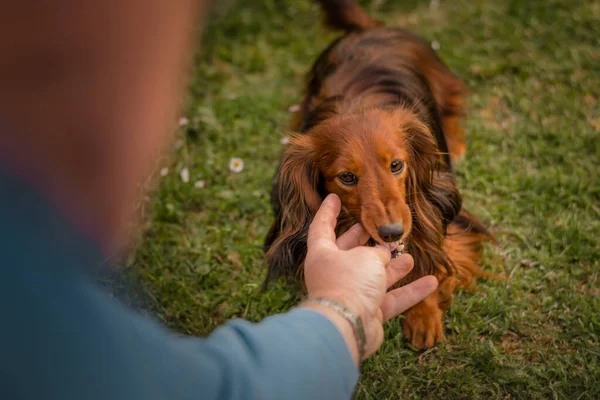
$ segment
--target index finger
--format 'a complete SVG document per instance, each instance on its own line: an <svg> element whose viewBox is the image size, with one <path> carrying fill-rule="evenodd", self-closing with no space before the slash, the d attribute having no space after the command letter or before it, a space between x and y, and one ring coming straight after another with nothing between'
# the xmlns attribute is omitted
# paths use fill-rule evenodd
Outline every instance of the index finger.
<svg viewBox="0 0 600 400"><path fill-rule="evenodd" d="M421 278L404 286L386 293L384 299L380 308L383 316L383 322L402 313L416 304L435 291L438 285L437 279L433 276L429 275Z"/></svg>
<svg viewBox="0 0 600 400"><path fill-rule="evenodd" d="M396 258L391 260L386 270L387 276L387 286L388 288L392 286L409 273L412 269L414 265L414 261L412 257L407 253L405 253Z"/></svg>
<svg viewBox="0 0 600 400"><path fill-rule="evenodd" d="M315 215L308 231L307 243L308 249L320 245L333 246L337 247L336 242L335 227L337 222L337 218L340 212L341 204L339 197L334 194L329 194L322 203L319 209Z"/></svg>

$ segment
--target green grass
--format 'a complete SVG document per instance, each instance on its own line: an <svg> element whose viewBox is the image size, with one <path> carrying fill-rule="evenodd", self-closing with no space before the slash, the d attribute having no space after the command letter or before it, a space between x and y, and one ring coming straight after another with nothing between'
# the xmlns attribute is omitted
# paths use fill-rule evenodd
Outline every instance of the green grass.
<svg viewBox="0 0 600 400"><path fill-rule="evenodd" d="M544 399L600 399L600 139L600 2L565 0L528 1L444 0L438 10L430 10L428 1L379 1L366 4L373 14L391 24L399 24L439 44L441 57L472 89L467 123L468 153L457 172L467 207L479 215L496 234L499 243L486 249L485 267L509 277L508 283L482 282L478 293L460 293L445 320L448 341L424 353L413 352L402 338L399 319L386 324L386 340L379 352L364 364L357 399L419 398L428 399L521 398ZM233 316L257 320L293 306L298 296L281 284L264 293L259 292L265 269L261 246L271 220L269 200L270 180L278 162L290 114L286 109L300 100L304 72L336 34L322 30L318 8L309 0L223 1L211 17L190 84L186 113L191 125L179 130L168 165L170 171L152 198L144 239L127 264L135 276L146 308L178 332L202 336ZM245 169L239 174L228 171L229 158L242 157ZM190 169L191 183L183 183L178 172L185 167ZM200 179L207 181L203 189L194 188L193 182Z"/></svg>

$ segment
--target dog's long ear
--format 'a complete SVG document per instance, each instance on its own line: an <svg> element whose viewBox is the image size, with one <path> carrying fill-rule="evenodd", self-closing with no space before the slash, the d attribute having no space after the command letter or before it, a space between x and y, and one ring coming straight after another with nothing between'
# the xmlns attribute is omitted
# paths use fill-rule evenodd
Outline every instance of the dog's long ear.
<svg viewBox="0 0 600 400"><path fill-rule="evenodd" d="M448 224L454 220L460 211L462 203L460 193L455 183L452 173L447 171L435 138L426 125L420 121L413 119L405 122L403 129L406 135L410 153L410 164L407 182L407 193L410 203L414 205L418 214L438 217L442 224L444 233ZM429 209L431 205L435 209Z"/></svg>
<svg viewBox="0 0 600 400"><path fill-rule="evenodd" d="M270 230L265 243L267 249L266 256L268 263L267 281L282 276L292 278L299 275L307 251L306 242L309 226L322 201L319 191L319 173L316 163L316 149L312 137L305 135L292 138L291 145L285 153L274 183L273 197L274 209L276 218Z"/></svg>
<svg viewBox="0 0 600 400"><path fill-rule="evenodd" d="M409 173L407 180L407 200L413 215L413 226L410 242L410 251L415 261L415 266L419 266L419 274L433 273L440 266L450 269L449 261L446 254L443 250L443 242L447 225L454 220L460 211L462 204L461 197L451 172L447 172L435 139L426 124L414 119L407 121L403 129L406 134L410 153Z"/></svg>

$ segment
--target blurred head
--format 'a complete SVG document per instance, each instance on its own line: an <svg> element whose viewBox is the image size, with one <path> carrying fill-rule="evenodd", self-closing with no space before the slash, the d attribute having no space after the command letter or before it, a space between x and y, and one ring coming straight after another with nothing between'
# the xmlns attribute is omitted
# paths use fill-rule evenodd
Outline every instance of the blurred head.
<svg viewBox="0 0 600 400"><path fill-rule="evenodd" d="M172 4L155 0L124 0L117 2L41 2L34 7L22 2L6 2L0 14L0 50L3 60L0 66L0 167L32 184L81 231L100 244L108 253L129 241L129 227L136 224L135 205L140 199L145 182L170 139L180 106L188 68L193 54L199 19L208 5L206 1L182 0Z"/></svg>

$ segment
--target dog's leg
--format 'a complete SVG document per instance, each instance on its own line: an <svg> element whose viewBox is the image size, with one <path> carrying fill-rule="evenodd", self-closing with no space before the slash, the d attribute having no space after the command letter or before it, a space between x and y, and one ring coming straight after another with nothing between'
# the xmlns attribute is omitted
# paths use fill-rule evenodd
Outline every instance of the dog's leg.
<svg viewBox="0 0 600 400"><path fill-rule="evenodd" d="M444 133L446 140L451 161L455 162L463 158L466 151L466 141L461 122L464 112L464 105L466 90L460 81L448 72L442 76L444 84L437 87L439 93L434 93L436 100L440 102L440 111Z"/></svg>
<svg viewBox="0 0 600 400"><path fill-rule="evenodd" d="M447 227L447 234L444 240L444 249L452 263L453 267L452 275L458 278L462 287L468 288L475 284L475 280L480 277L485 277L495 279L501 279L496 275L480 268L479 264L482 254L482 248L484 243L492 240L492 236L477 218L464 209L462 209L456 219Z"/></svg>
<svg viewBox="0 0 600 400"><path fill-rule="evenodd" d="M497 279L496 275L481 269L478 264L481 257L482 243L492 238L478 220L478 219L463 209L455 220L448 227L448 231L444 241L444 248L453 265L453 272L449 274L440 268L436 271L436 276L440 282L438 289L420 303L407 311L403 323L405 337L416 347L420 349L432 347L444 338L442 319L444 311L452 305L454 293L458 287L468 288L475 284L475 279L482 276Z"/></svg>
<svg viewBox="0 0 600 400"><path fill-rule="evenodd" d="M459 160L463 157L466 151L466 146L465 135L461 125L461 121L465 114L465 99L468 92L466 87L445 65L440 62L428 63L425 72L430 82L433 94L439 109L442 126L447 144L450 157L452 162Z"/></svg>
<svg viewBox="0 0 600 400"><path fill-rule="evenodd" d="M453 115L443 117L442 121L451 161L456 162L461 160L466 152L466 142L464 132L460 124L460 120L459 116Z"/></svg>
<svg viewBox="0 0 600 400"><path fill-rule="evenodd" d="M404 336L410 341L413 346L419 349L430 348L445 338L444 333L442 320L444 311L451 306L453 298L452 295L456 288L460 285L460 281L453 277L448 277L441 281L437 290L422 301L405 312L405 318L403 321Z"/></svg>

